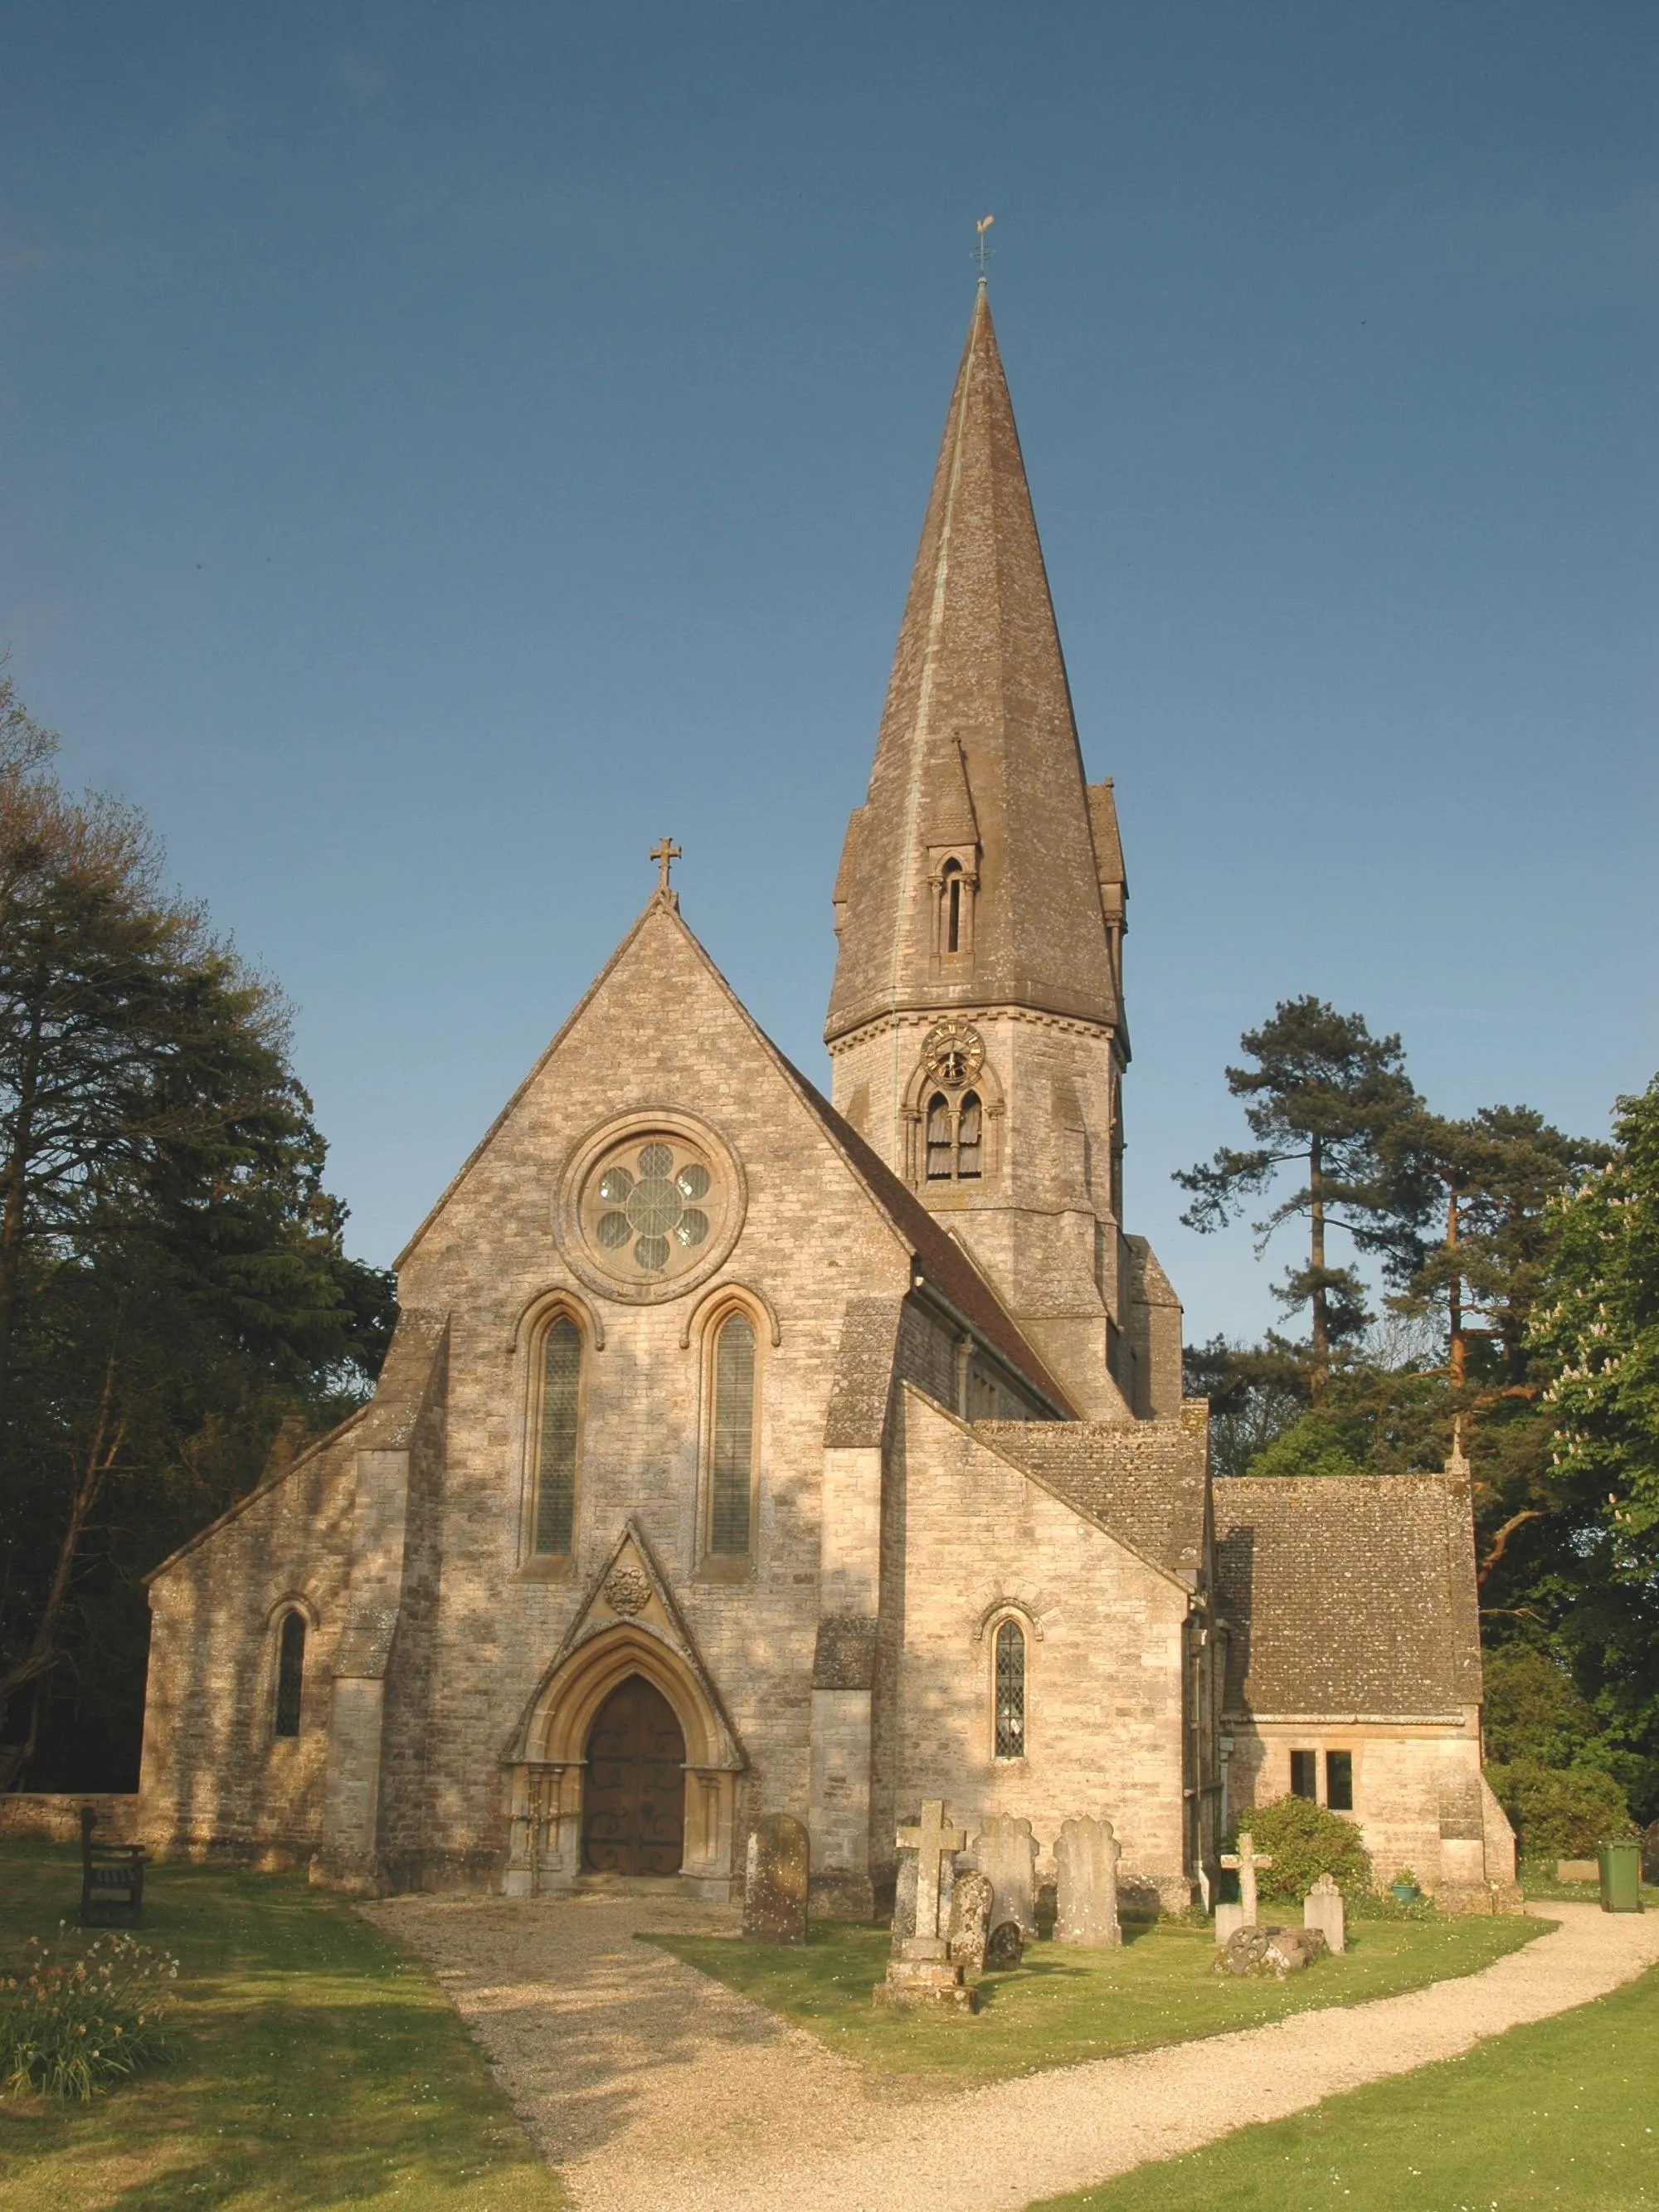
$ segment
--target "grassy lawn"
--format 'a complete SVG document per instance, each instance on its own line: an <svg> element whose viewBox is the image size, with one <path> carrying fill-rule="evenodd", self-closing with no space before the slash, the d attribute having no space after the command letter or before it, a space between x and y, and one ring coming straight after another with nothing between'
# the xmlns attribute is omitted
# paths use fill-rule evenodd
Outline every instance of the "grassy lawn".
<svg viewBox="0 0 1659 2212"><path fill-rule="evenodd" d="M324 2212L388 2200L401 2212L556 2212L567 2200L509 2112L476 2049L424 1970L402 1956L338 1899L308 1888L303 1875L258 1875L161 1866L150 1870L142 1940L180 1959L172 2063L84 2106L0 2098L0 2206L6 2212L183 2212L184 2208L234 2208L234 2212ZM56 1926L79 1905L79 1849L9 1841L0 1844L0 1960L9 1971L31 1934L56 1947L93 1939Z"/></svg>
<svg viewBox="0 0 1659 2212"><path fill-rule="evenodd" d="M1206 1931L1169 1923L1129 1930L1121 1950L1090 1953L1042 1942L1028 1948L1024 1971L986 1977L980 1985L981 2014L975 2020L891 2019L874 2012L870 1994L885 1970L890 1942L886 1930L831 1923L816 1927L805 1949L749 1945L732 1939L672 1936L653 1938L676 1955L860 2060L909 2072L935 2070L964 2079L993 2079L1260 2025L1295 2012L1386 1996L1480 1969L1545 1931L1550 1923L1509 1918L1468 1918L1439 1923L1362 1922L1351 1930L1349 1952L1281 1983L1212 1975L1214 1941Z"/></svg>
<svg viewBox="0 0 1659 2212"><path fill-rule="evenodd" d="M1297 2118L1244 2129L1197 2153L1145 2166L1098 2189L1051 2200L1036 2212L1293 2212L1339 2206L1349 2212L1541 2212L1541 2208L1594 2208L1594 2212L1645 2212L1659 2204L1659 2104L1654 2096L1653 2054L1659 2046L1659 1972L1650 1972L1633 1984L1562 2016L1494 2037L1469 2055L1335 2098Z"/></svg>

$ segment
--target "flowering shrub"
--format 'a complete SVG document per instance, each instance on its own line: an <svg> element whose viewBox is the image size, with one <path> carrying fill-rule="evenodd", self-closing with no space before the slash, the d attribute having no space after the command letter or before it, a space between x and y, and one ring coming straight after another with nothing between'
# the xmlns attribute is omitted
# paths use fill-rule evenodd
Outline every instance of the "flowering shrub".
<svg viewBox="0 0 1659 2212"><path fill-rule="evenodd" d="M0 2075L11 2090L83 2100L161 2056L164 2046L162 2018L179 1962L121 1934L100 1937L79 1957L54 1960L49 1948L31 1937L28 1961L20 1974L0 1980Z"/></svg>

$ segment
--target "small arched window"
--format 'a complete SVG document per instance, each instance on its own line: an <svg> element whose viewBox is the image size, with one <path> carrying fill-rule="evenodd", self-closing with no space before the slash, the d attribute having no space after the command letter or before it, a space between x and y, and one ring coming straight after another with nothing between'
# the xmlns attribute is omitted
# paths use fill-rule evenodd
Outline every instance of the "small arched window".
<svg viewBox="0 0 1659 2212"><path fill-rule="evenodd" d="M926 1122L927 1174L928 1181L947 1181L951 1179L953 1147L951 1109L944 1093L936 1093L928 1101Z"/></svg>
<svg viewBox="0 0 1659 2212"><path fill-rule="evenodd" d="M1006 1618L996 1629L994 1649L994 1756L999 1759L1018 1759L1026 1756L1026 1654L1024 1633L1018 1622Z"/></svg>
<svg viewBox="0 0 1659 2212"><path fill-rule="evenodd" d="M307 1623L302 1613L295 1608L285 1613L279 1629L274 1729L276 1737L295 1738L301 1732Z"/></svg>
<svg viewBox="0 0 1659 2212"><path fill-rule="evenodd" d="M969 1091L963 1097L959 1111L957 1139L957 1171L958 1179L964 1181L980 1179L982 1142L982 1114L981 1100L976 1093Z"/></svg>
<svg viewBox="0 0 1659 2212"><path fill-rule="evenodd" d="M709 1427L708 1550L713 1554L727 1557L747 1555L752 1547L756 1350L755 1328L745 1313L732 1311L718 1326L712 1355L712 1401Z"/></svg>
<svg viewBox="0 0 1659 2212"><path fill-rule="evenodd" d="M945 945L947 954L957 954L963 948L963 905L964 887L962 870L959 862L952 860L946 863L943 872L942 884L945 902Z"/></svg>
<svg viewBox="0 0 1659 2212"><path fill-rule="evenodd" d="M582 1340L580 1331L568 1316L560 1315L543 1339L532 1535L532 1551L540 1555L562 1556L572 1553L580 1437Z"/></svg>

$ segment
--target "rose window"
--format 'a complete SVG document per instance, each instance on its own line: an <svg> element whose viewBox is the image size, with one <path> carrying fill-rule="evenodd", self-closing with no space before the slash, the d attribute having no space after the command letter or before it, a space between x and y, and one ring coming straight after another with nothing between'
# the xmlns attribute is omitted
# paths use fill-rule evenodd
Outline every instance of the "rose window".
<svg viewBox="0 0 1659 2212"><path fill-rule="evenodd" d="M723 1211L723 1194L707 1159L696 1147L664 1135L634 1139L615 1148L590 1176L580 1205L586 1242L607 1272L630 1280L671 1278L695 1266L712 1236L718 1233Z"/></svg>

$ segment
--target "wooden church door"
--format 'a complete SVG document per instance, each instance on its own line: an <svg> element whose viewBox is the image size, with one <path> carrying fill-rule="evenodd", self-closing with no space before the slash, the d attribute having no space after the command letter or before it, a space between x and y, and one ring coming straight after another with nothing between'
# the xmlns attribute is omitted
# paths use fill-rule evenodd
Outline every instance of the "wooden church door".
<svg viewBox="0 0 1659 2212"><path fill-rule="evenodd" d="M601 1707L589 1735L583 1829L583 1865L589 1870L663 1876L678 1872L683 1856L685 1782L684 1736L672 1707L659 1692L638 1674L622 1682Z"/></svg>

